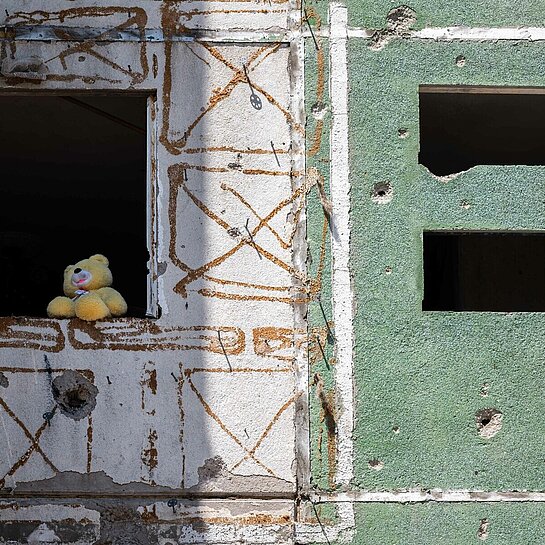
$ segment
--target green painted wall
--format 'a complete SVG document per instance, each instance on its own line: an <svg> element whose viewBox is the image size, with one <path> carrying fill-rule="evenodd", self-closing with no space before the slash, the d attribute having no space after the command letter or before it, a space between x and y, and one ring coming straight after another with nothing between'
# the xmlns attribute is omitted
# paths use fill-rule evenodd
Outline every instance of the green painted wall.
<svg viewBox="0 0 545 545"><path fill-rule="evenodd" d="M334 485L336 446L334 376L334 327L332 319L331 258L329 221L322 202L318 185L313 185L307 195L307 234L308 254L307 265L310 277L310 291L311 299L308 310L310 383L311 449L312 484L316 487L326 489ZM312 38L307 38L305 45L306 142L306 166L309 180L320 180L327 198L329 193L330 153L329 139L331 112L329 97L329 55L328 40L317 38L318 48Z"/></svg>
<svg viewBox="0 0 545 545"><path fill-rule="evenodd" d="M356 536L354 542L360 545L466 545L482 543L489 545L540 545L545 542L545 506L541 504L509 504L487 503L468 504L430 503L428 504L374 504L358 505L357 510ZM488 526L483 528L488 532L485 540L477 536L483 520L488 521Z"/></svg>
<svg viewBox="0 0 545 545"><path fill-rule="evenodd" d="M545 86L545 44L538 42L447 42L397 37L378 50L368 47L377 41L351 37L348 41L351 214L351 266L356 300L354 362L356 412L354 436L355 474L353 492L422 489L497 491L545 491L545 349L545 315L538 313L422 312L423 264L422 234L424 230L545 230L545 167L479 165L448 180L436 177L419 163L419 85ZM362 496L352 504L356 515L353 543L364 545L468 544L485 542L494 545L527 545L545 543L545 506L542 502L448 503L429 502L413 504L365 502ZM335 407L335 341L327 336L326 318L332 329L330 232L316 185L307 196L307 231L312 300L309 307L309 349L311 400L311 451L312 487L333 491L335 463L326 409ZM317 37L320 50L309 36L305 51L305 95L307 115L307 172L320 173L327 194L329 185L330 111L319 121L313 113L318 101L329 107L328 41ZM417 12L416 28L453 25L490 26L544 25L541 2L472 4L459 2L447 5L422 1L409 6ZM397 5L383 0L348 1L349 25L384 29L386 13ZM485 408L503 412L502 428L493 438L480 437L474 415ZM332 500L307 509L309 520L326 526L338 524ZM325 3L318 0L306 4L316 31L325 22ZM387 184L393 189L390 202L378 204L372 195L376 185Z"/></svg>
<svg viewBox="0 0 545 545"><path fill-rule="evenodd" d="M348 0L349 25L377 29L385 28L387 14L390 10L399 6L406 5L415 10L417 19L414 28L457 26L491 27L506 26L513 27L525 25L530 26L543 26L545 22L544 6L542 0L522 0L515 2L508 0L469 0L453 2L449 0L414 0L410 3L396 2L389 0Z"/></svg>
<svg viewBox="0 0 545 545"><path fill-rule="evenodd" d="M545 167L478 166L448 182L440 181L418 163L418 84L545 85L545 47L538 43L440 43L396 40L380 51L372 51L362 39L349 41L351 186L352 190L352 260L358 308L355 320L356 430L356 486L366 489L386 489L412 487L545 490L545 406L544 349L545 316L538 313L470 313L422 312L422 231L426 229L542 229L545 209ZM476 430L475 413L483 408L496 408L504 413L503 428L493 439L481 439ZM389 204L377 204L370 199L375 184L388 181L393 189L393 198ZM374 459L385 463L382 471L368 466ZM458 67L454 60L461 54L467 58L466 66ZM408 137L400 139L398 129L408 129ZM488 384L488 397L480 395L484 383Z"/></svg>

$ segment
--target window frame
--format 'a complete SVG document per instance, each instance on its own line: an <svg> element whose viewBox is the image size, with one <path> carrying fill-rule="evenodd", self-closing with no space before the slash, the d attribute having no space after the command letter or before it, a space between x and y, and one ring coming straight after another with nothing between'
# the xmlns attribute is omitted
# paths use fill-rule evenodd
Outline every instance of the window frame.
<svg viewBox="0 0 545 545"><path fill-rule="evenodd" d="M104 89L91 90L71 89L51 89L25 90L0 88L0 96L24 96L33 97L38 95L45 96L97 96L128 95L146 97L146 228L146 241L149 258L147 263L146 296L146 309L144 319L160 319L161 312L159 304L158 283L158 269L157 265L158 253L158 234L157 223L158 213L157 200L158 192L157 121L157 94L155 90L126 90ZM126 316L124 318L135 319L135 317ZM0 316L0 320L7 317ZM40 320L49 318L35 318ZM31 320L35 317L27 317Z"/></svg>

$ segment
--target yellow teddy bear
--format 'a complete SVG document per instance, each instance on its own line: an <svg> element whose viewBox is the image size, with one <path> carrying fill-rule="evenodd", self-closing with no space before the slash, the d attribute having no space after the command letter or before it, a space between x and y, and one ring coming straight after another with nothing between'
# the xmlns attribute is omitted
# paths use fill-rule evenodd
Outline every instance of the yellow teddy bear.
<svg viewBox="0 0 545 545"><path fill-rule="evenodd" d="M107 258L100 254L96 254L73 265L69 265L64 272L63 290L66 297L58 296L51 301L47 308L47 315L52 318L69 318L76 317L88 321L94 321L113 316L117 317L122 316L127 312L127 305L120 293L110 287L113 281Z"/></svg>

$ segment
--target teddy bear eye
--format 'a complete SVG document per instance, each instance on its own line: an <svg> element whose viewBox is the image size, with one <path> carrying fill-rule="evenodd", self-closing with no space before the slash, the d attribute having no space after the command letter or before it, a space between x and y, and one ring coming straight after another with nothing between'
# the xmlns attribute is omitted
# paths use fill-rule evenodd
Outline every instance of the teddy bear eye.
<svg viewBox="0 0 545 545"><path fill-rule="evenodd" d="M75 270L74 268L74 273L77 274L81 272L81 268L76 268Z"/></svg>

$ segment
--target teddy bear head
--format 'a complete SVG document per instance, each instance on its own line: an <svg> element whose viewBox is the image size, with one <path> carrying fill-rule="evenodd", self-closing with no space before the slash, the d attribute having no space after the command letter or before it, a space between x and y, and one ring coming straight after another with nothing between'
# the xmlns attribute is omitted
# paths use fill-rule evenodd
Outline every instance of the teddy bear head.
<svg viewBox="0 0 545 545"><path fill-rule="evenodd" d="M96 254L87 259L82 260L73 265L69 265L64 272L64 280L63 287L65 295L71 298L75 296L77 291L81 290L88 291L111 286L113 280L111 272L109 268L109 262L107 258L100 254Z"/></svg>

